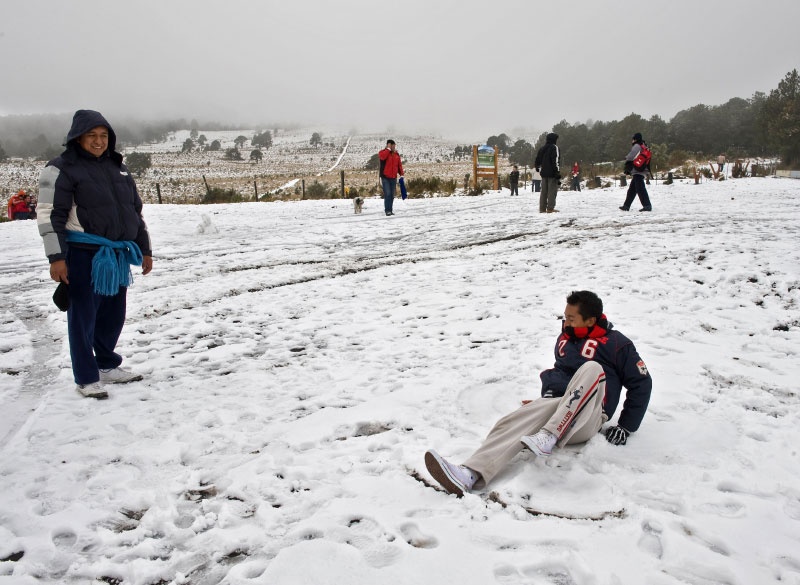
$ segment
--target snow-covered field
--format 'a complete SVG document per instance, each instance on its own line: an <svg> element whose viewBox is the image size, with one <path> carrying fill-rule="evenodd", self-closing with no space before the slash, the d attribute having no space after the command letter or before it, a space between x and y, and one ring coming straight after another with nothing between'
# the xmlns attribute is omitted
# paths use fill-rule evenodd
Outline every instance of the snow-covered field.
<svg viewBox="0 0 800 585"><path fill-rule="evenodd" d="M173 132L162 142L125 148L122 152L126 157L134 152L151 154L152 166L136 179L139 191L145 202L158 202L157 184L164 202L173 203L198 202L206 192L205 180L210 186L236 190L246 199L254 199L256 182L259 195L275 191L292 181L318 181L330 187L340 185L339 171L346 171L346 184L367 193L377 189L377 170L363 170L371 156L385 146L387 135L362 134L330 128L273 129L273 147L263 150L262 162L250 161L250 154L254 148L250 141L258 130L197 131L210 143L218 139L222 145L220 151L204 151L198 147L190 152L181 153L184 141L190 137L190 130ZM458 142L438 137L391 135L396 139L409 171L409 178L434 176L444 179L457 179L460 186L465 174L472 171L472 159L451 160ZM0 165L0 193L6 198L21 189L33 194L38 193L38 175L47 162L16 158ZM240 149L243 161L226 160L225 151L233 146L239 135L249 139ZM321 132L323 144L317 147L310 146L310 138L315 131ZM502 173L510 172L510 164L504 161ZM294 194L283 192L286 197Z"/></svg>
<svg viewBox="0 0 800 585"><path fill-rule="evenodd" d="M356 217L348 200L215 206L145 206L156 252L153 274L138 278L129 293L129 318L119 346L127 367L145 374L145 381L115 388L109 401L84 400L73 390L63 317L50 302L53 289L34 222L0 223L0 583L251 584L428 584L627 585L800 583L800 383L800 181L744 178L717 183L650 185L654 213L620 212L625 190L618 187L558 195L559 214L539 214L531 193L397 201L395 217L385 218L380 200L367 199L364 214ZM432 488L422 456L431 447L457 462L467 457L498 418L538 393L538 372L553 363L553 347L568 291L587 288L600 293L610 320L634 341L654 377L654 397L641 429L621 448L598 438L540 461L525 452L485 491L459 499Z"/></svg>

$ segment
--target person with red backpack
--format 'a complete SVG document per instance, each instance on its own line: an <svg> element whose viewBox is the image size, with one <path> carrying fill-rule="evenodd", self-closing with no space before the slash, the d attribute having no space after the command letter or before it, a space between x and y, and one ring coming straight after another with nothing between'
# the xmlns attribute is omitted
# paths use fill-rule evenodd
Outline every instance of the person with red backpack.
<svg viewBox="0 0 800 585"><path fill-rule="evenodd" d="M637 132L632 137L632 147L625 160L625 166L624 173L631 176L631 180L625 201L619 209L627 212L637 194L642 205L640 211L645 212L652 211L652 207L645 184L645 179L646 173L650 172L651 153L643 139L642 134Z"/></svg>

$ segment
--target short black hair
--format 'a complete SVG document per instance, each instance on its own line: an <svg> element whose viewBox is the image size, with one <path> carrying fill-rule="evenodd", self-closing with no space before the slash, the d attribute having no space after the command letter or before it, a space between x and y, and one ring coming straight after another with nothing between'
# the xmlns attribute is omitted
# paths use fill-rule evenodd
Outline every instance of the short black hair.
<svg viewBox="0 0 800 585"><path fill-rule="evenodd" d="M392 139L388 139L386 143L387 145L391 144L395 144L396 145L395 141Z"/></svg>
<svg viewBox="0 0 800 585"><path fill-rule="evenodd" d="M583 291L572 291L568 296L566 300L567 304L578 307L578 311L583 318L586 319L593 317L599 320L603 314L603 301L593 292L585 290Z"/></svg>

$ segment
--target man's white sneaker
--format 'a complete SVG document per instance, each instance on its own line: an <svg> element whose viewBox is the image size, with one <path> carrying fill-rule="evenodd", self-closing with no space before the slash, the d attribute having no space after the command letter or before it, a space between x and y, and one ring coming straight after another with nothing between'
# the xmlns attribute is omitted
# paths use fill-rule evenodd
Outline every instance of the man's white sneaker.
<svg viewBox="0 0 800 585"><path fill-rule="evenodd" d="M111 369L100 369L100 381L106 383L122 384L142 380L144 376L119 367Z"/></svg>
<svg viewBox="0 0 800 585"><path fill-rule="evenodd" d="M426 467L433 478L449 492L461 498L465 492L469 492L478 478L478 474L465 466L459 465L454 465L448 462L435 451L428 451L425 455L425 461Z"/></svg>
<svg viewBox="0 0 800 585"><path fill-rule="evenodd" d="M101 382L96 382L94 383L82 385L78 384L75 389L83 396L98 399L105 399L109 397Z"/></svg>
<svg viewBox="0 0 800 585"><path fill-rule="evenodd" d="M550 456L553 448L557 441L557 437L548 431L543 429L531 436L523 436L521 442L535 454L539 456Z"/></svg>

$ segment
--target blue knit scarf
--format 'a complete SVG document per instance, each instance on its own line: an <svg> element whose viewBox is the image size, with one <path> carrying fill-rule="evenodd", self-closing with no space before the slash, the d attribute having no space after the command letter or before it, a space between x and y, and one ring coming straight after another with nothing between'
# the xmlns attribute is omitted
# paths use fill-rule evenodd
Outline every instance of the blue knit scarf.
<svg viewBox="0 0 800 585"><path fill-rule="evenodd" d="M112 296L118 293L120 287L128 287L133 282L130 265L140 266L143 261L143 255L138 245L132 241L113 241L100 236L83 232L67 231L66 242L96 245L100 247L92 262L92 281L95 293L104 296Z"/></svg>

